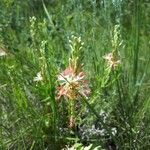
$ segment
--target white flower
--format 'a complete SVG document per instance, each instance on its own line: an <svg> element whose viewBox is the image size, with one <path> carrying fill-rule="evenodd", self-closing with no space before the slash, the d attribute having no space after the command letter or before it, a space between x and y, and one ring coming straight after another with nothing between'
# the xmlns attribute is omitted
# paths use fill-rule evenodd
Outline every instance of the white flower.
<svg viewBox="0 0 150 150"><path fill-rule="evenodd" d="M41 76L41 72L42 71L38 72L36 77L34 77L33 81L38 82L38 81L42 81L43 79L42 74Z"/></svg>
<svg viewBox="0 0 150 150"><path fill-rule="evenodd" d="M3 48L0 48L0 58L2 56L6 56L7 54Z"/></svg>

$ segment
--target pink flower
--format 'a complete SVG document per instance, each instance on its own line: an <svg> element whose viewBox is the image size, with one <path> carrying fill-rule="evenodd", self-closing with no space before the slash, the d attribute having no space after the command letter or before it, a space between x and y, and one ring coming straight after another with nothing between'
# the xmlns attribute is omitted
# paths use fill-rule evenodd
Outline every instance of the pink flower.
<svg viewBox="0 0 150 150"><path fill-rule="evenodd" d="M103 56L103 57L107 63L108 68L113 69L114 69L120 64L120 60L116 60L116 59L113 53L108 53L107 55Z"/></svg>
<svg viewBox="0 0 150 150"><path fill-rule="evenodd" d="M89 88L87 80L85 80L85 76L84 72L80 71L82 72L76 73L75 70L70 66L66 68L63 72L58 75L59 86L57 88L57 99L59 99L63 96L68 98L71 99L77 99L79 95L81 95L85 97L85 98L89 98L88 97L90 93L90 88Z"/></svg>

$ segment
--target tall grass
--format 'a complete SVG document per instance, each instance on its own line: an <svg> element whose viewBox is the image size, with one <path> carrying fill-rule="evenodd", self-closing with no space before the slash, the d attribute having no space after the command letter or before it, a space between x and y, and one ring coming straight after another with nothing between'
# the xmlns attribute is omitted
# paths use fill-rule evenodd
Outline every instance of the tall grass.
<svg viewBox="0 0 150 150"><path fill-rule="evenodd" d="M0 149L24 150L43 149L57 150L70 148L74 145L75 149L82 149L86 148L93 149L121 149L149 149L150 145L150 129L149 125L150 121L150 96L149 92L150 88L150 71L149 67L150 63L149 34L149 2L138 0L134 1L108 0L103 0L99 1L95 0L82 1L76 0L60 1L34 0L30 1L12 0L7 1L1 0L0 5L0 52L5 51L7 55L3 56L0 55ZM68 66L70 54L69 40L72 35L81 36L82 42L84 42L82 63L84 63L84 71L88 80L91 90L91 94L88 100L81 95L76 102L75 110L77 123L74 129L68 128L68 116L69 110L67 101L63 98L59 103L56 99L56 88L58 84L57 75ZM114 69L110 69L102 56L112 52L114 53L120 61L119 66ZM35 76L37 80L39 73L43 79L35 82Z"/></svg>

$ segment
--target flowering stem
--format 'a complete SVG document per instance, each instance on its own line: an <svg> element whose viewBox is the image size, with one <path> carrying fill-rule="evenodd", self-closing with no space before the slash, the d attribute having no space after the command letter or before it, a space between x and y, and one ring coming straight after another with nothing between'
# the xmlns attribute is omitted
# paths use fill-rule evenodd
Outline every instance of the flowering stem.
<svg viewBox="0 0 150 150"><path fill-rule="evenodd" d="M108 75L107 73L105 81L102 83L102 88L107 86L107 85L110 80L111 75L110 77L112 70L110 68L108 71Z"/></svg>
<svg viewBox="0 0 150 150"><path fill-rule="evenodd" d="M69 126L70 128L74 127L75 123L74 125L75 121L74 123L75 115L74 102L74 100L70 99L69 100Z"/></svg>

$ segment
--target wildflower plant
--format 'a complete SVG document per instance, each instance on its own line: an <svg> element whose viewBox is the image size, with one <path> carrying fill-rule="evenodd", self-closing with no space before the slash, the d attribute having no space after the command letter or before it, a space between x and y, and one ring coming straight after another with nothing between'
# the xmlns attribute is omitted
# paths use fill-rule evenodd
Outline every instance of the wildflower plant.
<svg viewBox="0 0 150 150"><path fill-rule="evenodd" d="M120 41L120 32L119 25L115 25L114 29L112 33L112 38L111 42L112 46L112 52L111 52L107 54L103 57L105 60L107 64L107 67L111 70L116 70L114 69L118 67L121 62L118 58L119 56L119 52L118 48L121 46L123 41Z"/></svg>
<svg viewBox="0 0 150 150"><path fill-rule="evenodd" d="M83 65L81 62L82 54L83 54L82 47L84 43L82 42L81 41L81 37L78 37L72 36L72 40L69 40L69 42L71 50L71 54L69 60L69 64L67 68L58 75L58 79L59 85L57 88L57 98L58 100L62 98L60 97L64 97L67 101L68 100L70 114L69 121L69 126L72 128L75 124L75 104L74 100L78 100L81 96L81 94L84 98L88 99L90 93L90 89L88 83L88 82L85 78L86 76L82 69Z"/></svg>
<svg viewBox="0 0 150 150"><path fill-rule="evenodd" d="M112 38L111 43L112 47L112 51L109 53L103 56L104 61L105 59L106 65L106 74L104 76L105 79L103 80L104 82L102 83L102 87L105 87L110 80L111 74L112 73L116 75L114 76L119 76L116 73L116 72L121 64L121 61L119 56L120 56L119 48L122 44L123 42L120 37L121 36L120 33L119 25L115 25L113 32L111 34Z"/></svg>

